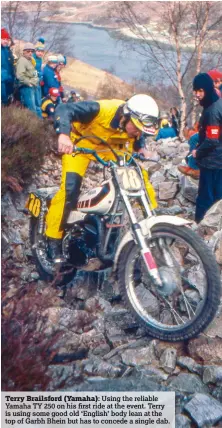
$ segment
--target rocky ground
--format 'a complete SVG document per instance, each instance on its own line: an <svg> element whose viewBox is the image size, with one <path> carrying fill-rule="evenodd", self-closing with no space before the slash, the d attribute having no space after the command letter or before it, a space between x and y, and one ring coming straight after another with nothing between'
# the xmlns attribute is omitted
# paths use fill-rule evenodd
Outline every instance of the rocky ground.
<svg viewBox="0 0 222 428"><path fill-rule="evenodd" d="M53 284L47 284L40 279L33 264L28 239L28 219L22 211L28 192L38 187L49 187L59 185L60 175L60 159L53 155L46 161L38 175L33 178L33 183L23 193L15 195L9 192L2 198L3 232L3 326L18 321L21 340L18 349L12 350L19 356L22 348L20 363L28 345L37 362L39 357L33 350L40 342L38 334L44 337L48 354L47 364L41 378L32 385L33 389L42 390L44 384L47 391L54 391L60 388L68 390L159 391L171 390L176 391L176 428L222 426L222 316L220 311L208 330L197 338L187 342L172 344L153 339L147 336L124 307L118 293L118 285L108 271L100 275L79 272L76 278L66 290L56 288ZM181 176L177 166L187 153L188 145L175 140L167 140L156 142L148 142L154 156L159 156L159 163L151 166L151 181L157 193L159 204L158 213L177 215L193 219L195 198L197 191L197 181ZM220 268L222 268L222 250L221 233L222 201L210 211L197 230L215 253ZM85 187L94 186L100 177L89 172L84 183ZM31 322L35 323L32 333L33 343L26 335L26 340L22 339ZM16 381L10 378L7 388L12 390L16 389ZM8 360L8 364L13 366L13 361ZM31 317L35 310L37 315Z"/></svg>

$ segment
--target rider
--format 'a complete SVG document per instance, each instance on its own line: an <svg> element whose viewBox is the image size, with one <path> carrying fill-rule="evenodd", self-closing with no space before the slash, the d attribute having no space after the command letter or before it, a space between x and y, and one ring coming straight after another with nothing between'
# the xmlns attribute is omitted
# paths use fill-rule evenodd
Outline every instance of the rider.
<svg viewBox="0 0 222 428"><path fill-rule="evenodd" d="M56 261L61 258L61 243L63 235L64 226L70 211L76 208L77 202L80 192L81 183L91 160L95 160L92 155L88 155L76 152L73 156L73 146L76 140L81 136L99 136L120 154L127 151L131 152L136 151L145 146L144 134L155 135L159 111L158 107L154 99L147 95L140 94L132 97L126 102L118 99L97 101L84 101L76 103L61 104L56 108L55 115L55 127L56 131L59 135L58 142L58 149L59 153L63 154L62 161L62 177L60 189L51 201L51 205L47 215L46 222L47 227L46 234L48 238L49 248L49 254L52 260ZM78 143L78 147L87 148L96 150L99 156L105 160L115 160L114 156L108 147L102 144L95 139L87 138Z"/></svg>

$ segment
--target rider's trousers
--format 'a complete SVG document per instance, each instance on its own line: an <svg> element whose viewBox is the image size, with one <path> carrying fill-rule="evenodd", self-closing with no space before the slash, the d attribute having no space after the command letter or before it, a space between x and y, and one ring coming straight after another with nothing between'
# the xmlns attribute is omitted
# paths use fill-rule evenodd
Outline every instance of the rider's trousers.
<svg viewBox="0 0 222 428"><path fill-rule="evenodd" d="M61 239L63 236L63 229L70 211L75 209L79 195L83 176L84 176L91 160L96 160L91 155L75 154L75 156L65 154L62 157L62 176L60 189L53 198L46 218L46 235L51 238ZM105 148L104 150L97 145L87 143L87 147L96 150L100 157L107 161L108 160L115 160L112 153ZM84 147L83 142L80 147Z"/></svg>

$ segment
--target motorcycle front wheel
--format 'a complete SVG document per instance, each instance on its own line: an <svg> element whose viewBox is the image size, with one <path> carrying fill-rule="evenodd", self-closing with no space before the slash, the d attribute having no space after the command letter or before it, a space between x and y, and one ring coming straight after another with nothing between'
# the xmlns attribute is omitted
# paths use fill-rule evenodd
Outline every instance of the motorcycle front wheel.
<svg viewBox="0 0 222 428"><path fill-rule="evenodd" d="M153 227L151 231L151 238L147 238L147 242L157 265L162 282L162 287L156 286L147 270L139 249L133 240L128 242L121 251L117 270L120 292L125 304L136 319L146 330L149 335L162 340L172 342L186 340L195 337L206 328L213 319L217 311L220 301L221 290L219 269L213 254L202 239L191 229L183 226L175 226L167 224L160 224Z"/></svg>

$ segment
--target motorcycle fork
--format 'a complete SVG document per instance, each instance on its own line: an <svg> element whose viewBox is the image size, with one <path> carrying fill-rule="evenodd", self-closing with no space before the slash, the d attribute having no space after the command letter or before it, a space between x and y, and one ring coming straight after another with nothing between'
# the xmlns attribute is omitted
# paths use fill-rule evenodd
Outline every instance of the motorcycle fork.
<svg viewBox="0 0 222 428"><path fill-rule="evenodd" d="M48 208L47 209L47 204L45 200L42 200L42 205L38 220L38 232L40 235L44 235L45 229L45 216L47 212Z"/></svg>
<svg viewBox="0 0 222 428"><path fill-rule="evenodd" d="M141 254L145 263L148 273L152 278L156 285L160 287L162 286L162 282L159 273L158 268L150 250L149 246L147 244L144 236L143 236L141 227L136 218L129 200L129 196L133 197L138 196L141 198L141 202L145 209L148 218L152 216L152 212L147 201L144 190L143 190L137 195L134 193L130 194L122 189L120 189L121 194L123 199L132 225L132 229L134 233L135 239L140 249Z"/></svg>
<svg viewBox="0 0 222 428"><path fill-rule="evenodd" d="M124 211L123 211L120 209L119 208L121 201L121 200L118 194L111 213L110 214L110 220L109 218L110 223L114 223L115 219L119 217L119 222L122 223L123 221L124 215ZM104 253L106 254L107 249L109 242L109 240L111 235L112 229L110 229L112 228L108 229L105 236L104 249ZM117 245L117 242L115 242L115 245ZM119 236L117 239L118 240Z"/></svg>

